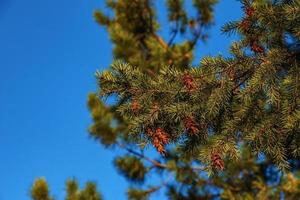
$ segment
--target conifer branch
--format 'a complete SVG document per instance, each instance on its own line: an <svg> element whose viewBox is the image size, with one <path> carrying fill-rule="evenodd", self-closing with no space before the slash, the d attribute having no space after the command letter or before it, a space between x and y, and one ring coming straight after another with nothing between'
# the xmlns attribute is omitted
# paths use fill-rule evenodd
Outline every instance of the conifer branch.
<svg viewBox="0 0 300 200"><path fill-rule="evenodd" d="M201 34L201 32L200 31L196 31L195 35L194 33L194 38L191 42L190 40L190 50L194 49L195 45L196 45L199 38Z"/></svg>
<svg viewBox="0 0 300 200"><path fill-rule="evenodd" d="M169 169L169 165L168 167L167 165L152 159L130 148L125 145L118 142L116 144L121 148L132 154L137 156L142 159L146 160L154 165L155 167ZM192 166L190 167L192 170L199 171L206 170L207 168L207 166Z"/></svg>
<svg viewBox="0 0 300 200"><path fill-rule="evenodd" d="M153 27L153 17L150 5L150 3L148 0L146 4L146 9L147 9L149 13L150 27L150 31L152 35L164 49L168 49L168 46L164 40L154 32Z"/></svg>
<svg viewBox="0 0 300 200"><path fill-rule="evenodd" d="M164 49L167 50L168 48L168 46L162 38L155 33L152 33L153 36Z"/></svg>
<svg viewBox="0 0 300 200"><path fill-rule="evenodd" d="M151 163L156 167L161 168L167 168L167 165L161 163L146 156L133 150L129 148L125 145L120 143L117 143L118 146L123 149L134 155L135 155L150 162Z"/></svg>

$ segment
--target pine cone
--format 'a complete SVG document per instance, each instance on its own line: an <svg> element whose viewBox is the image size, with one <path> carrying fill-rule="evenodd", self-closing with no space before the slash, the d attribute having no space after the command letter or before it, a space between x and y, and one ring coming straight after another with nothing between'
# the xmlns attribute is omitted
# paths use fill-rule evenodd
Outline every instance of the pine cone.
<svg viewBox="0 0 300 200"><path fill-rule="evenodd" d="M183 83L188 90L191 91L195 90L196 89L196 85L194 81L194 79L191 75L187 74L186 73L183 77Z"/></svg>
<svg viewBox="0 0 300 200"><path fill-rule="evenodd" d="M140 109L140 105L138 101L137 100L133 100L131 103L131 110L134 111L132 112L136 114L136 112L137 114Z"/></svg>
<svg viewBox="0 0 300 200"><path fill-rule="evenodd" d="M167 133L161 128L158 128L154 131L152 131L149 127L147 130L147 135L151 138L153 146L154 146L161 155L165 155L166 152L164 146L165 145L169 142L169 137Z"/></svg>
<svg viewBox="0 0 300 200"><path fill-rule="evenodd" d="M157 128L155 133L157 138L160 140L163 145L167 144L169 141L169 137L167 133L161 128Z"/></svg>
<svg viewBox="0 0 300 200"><path fill-rule="evenodd" d="M247 17L252 17L255 11L256 10L252 7L246 7L245 9L245 13Z"/></svg>
<svg viewBox="0 0 300 200"><path fill-rule="evenodd" d="M161 155L165 155L166 152L164 146L159 139L160 138L154 137L153 140L153 145Z"/></svg>
<svg viewBox="0 0 300 200"><path fill-rule="evenodd" d="M224 170L224 162L218 153L212 153L211 158L213 168L220 170Z"/></svg>
<svg viewBox="0 0 300 200"><path fill-rule="evenodd" d="M252 42L250 43L251 47L251 50L256 53L264 53L264 48L258 44L256 43L258 42Z"/></svg>
<svg viewBox="0 0 300 200"><path fill-rule="evenodd" d="M193 118L194 117L186 117L184 120L184 125L188 133L193 134L197 134L195 133L199 132L199 126L195 121Z"/></svg>

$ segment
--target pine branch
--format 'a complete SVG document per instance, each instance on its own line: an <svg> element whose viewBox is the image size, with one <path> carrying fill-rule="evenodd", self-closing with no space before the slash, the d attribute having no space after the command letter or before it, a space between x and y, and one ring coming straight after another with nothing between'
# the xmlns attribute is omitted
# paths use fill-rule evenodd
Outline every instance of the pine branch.
<svg viewBox="0 0 300 200"><path fill-rule="evenodd" d="M194 39L190 42L190 50L194 49L197 43L199 38L201 35L201 31L199 30L197 31L196 31L194 35Z"/></svg>
<svg viewBox="0 0 300 200"><path fill-rule="evenodd" d="M162 168L167 168L167 165L161 163L146 156L131 149L125 145L118 142L117 145L121 148L127 151L132 154L137 156L148 161L154 165L155 167Z"/></svg>
<svg viewBox="0 0 300 200"><path fill-rule="evenodd" d="M161 37L154 33L152 33L153 36L164 49L167 50L168 48L168 46L165 42Z"/></svg>
<svg viewBox="0 0 300 200"><path fill-rule="evenodd" d="M125 145L118 142L116 144L121 148L132 154L137 156L142 159L146 160L151 163L156 167L160 168L169 169L169 166L167 165L152 159L130 148ZM207 168L207 166L191 166L190 168L193 170L199 171L204 170L208 169Z"/></svg>

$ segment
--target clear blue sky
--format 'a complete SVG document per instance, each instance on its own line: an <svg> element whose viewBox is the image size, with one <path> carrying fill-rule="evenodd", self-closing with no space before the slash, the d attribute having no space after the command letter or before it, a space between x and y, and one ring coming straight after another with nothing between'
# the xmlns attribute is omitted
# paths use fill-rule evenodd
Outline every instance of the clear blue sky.
<svg viewBox="0 0 300 200"><path fill-rule="evenodd" d="M97 90L93 73L98 69L103 70L112 62L112 46L105 30L95 23L92 16L93 11L97 8L104 8L104 0L0 0L0 23L1 27L0 36L0 175L0 200L28 200L29 188L35 177L44 176L48 181L52 192L58 200L62 200L64 196L64 181L70 177L76 177L81 184L89 180L96 181L106 200L120 200L125 199L125 189L127 185L123 177L119 176L112 165L113 156L120 152L107 150L88 137L87 129L91 122L86 105L87 93ZM220 52L226 55L226 50L233 38L229 38L219 32L222 24L231 19L238 19L241 14L239 3L233 0L224 0L217 6L216 15L216 26L211 29L211 37L207 44L201 44L197 50L198 57L209 54L214 55ZM159 13L160 5L158 12L161 17L167 13ZM158 195L152 199L160 199ZM167 31L162 34L167 35Z"/></svg>

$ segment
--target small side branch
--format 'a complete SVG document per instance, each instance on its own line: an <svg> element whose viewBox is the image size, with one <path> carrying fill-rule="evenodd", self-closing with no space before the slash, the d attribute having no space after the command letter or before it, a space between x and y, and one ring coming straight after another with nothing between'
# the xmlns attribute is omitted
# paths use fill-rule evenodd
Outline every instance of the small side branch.
<svg viewBox="0 0 300 200"><path fill-rule="evenodd" d="M154 167L162 168L166 169L170 168L167 165L160 162L152 159L134 150L130 148L125 145L118 142L117 145L121 148L134 155L137 156L142 159L146 160L152 164L153 164ZM207 166L192 166L194 167L189 167L193 170L199 171L206 170L207 168Z"/></svg>
<svg viewBox="0 0 300 200"><path fill-rule="evenodd" d="M166 43L161 37L154 33L152 34L153 36L164 49L167 50L168 49L168 45Z"/></svg>
<svg viewBox="0 0 300 200"><path fill-rule="evenodd" d="M154 165L156 167L163 168L167 168L167 165L161 163L146 156L133 150L129 148L123 144L117 143L117 144L120 148L124 149L130 153L139 157L148 161Z"/></svg>
<svg viewBox="0 0 300 200"><path fill-rule="evenodd" d="M172 35L168 43L168 47L170 47L172 44L178 32L178 21L176 21L176 25L174 26L176 26L174 30L172 31Z"/></svg>

